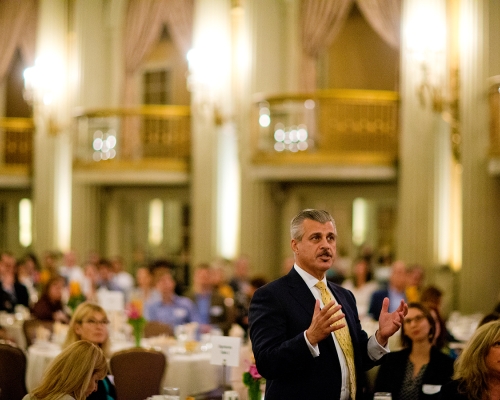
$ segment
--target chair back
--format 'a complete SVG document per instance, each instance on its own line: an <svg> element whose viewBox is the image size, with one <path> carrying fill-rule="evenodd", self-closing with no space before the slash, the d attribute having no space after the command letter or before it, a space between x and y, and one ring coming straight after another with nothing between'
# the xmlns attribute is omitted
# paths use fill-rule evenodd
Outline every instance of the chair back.
<svg viewBox="0 0 500 400"><path fill-rule="evenodd" d="M18 347L8 342L0 341L0 400L20 400L28 393L25 385L26 365L27 365L25 353Z"/></svg>
<svg viewBox="0 0 500 400"><path fill-rule="evenodd" d="M110 366L111 372L114 376L114 380L117 396L117 400L144 400L151 396L161 394L161 385L167 365L166 355L159 351L141 348L131 348L112 354L110 361Z"/></svg>
<svg viewBox="0 0 500 400"><path fill-rule="evenodd" d="M46 321L35 319L24 320L23 327L23 331L26 339L26 343L27 347L31 346L35 342L38 327L42 326L44 328L49 330L51 334L53 333L54 321Z"/></svg>
<svg viewBox="0 0 500 400"><path fill-rule="evenodd" d="M171 325L163 323L156 321L147 321L144 328L144 337L148 338L153 337L159 336L161 335L174 336L174 331Z"/></svg>

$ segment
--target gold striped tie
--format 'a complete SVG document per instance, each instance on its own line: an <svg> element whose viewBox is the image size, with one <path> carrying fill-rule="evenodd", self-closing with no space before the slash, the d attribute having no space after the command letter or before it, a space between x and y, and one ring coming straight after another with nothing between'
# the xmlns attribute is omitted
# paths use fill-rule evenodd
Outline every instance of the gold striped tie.
<svg viewBox="0 0 500 400"><path fill-rule="evenodd" d="M354 352L350 335L345 318L343 318L332 325L344 323L346 325L342 328L334 331L336 337L344 354L347 364L349 372L350 394L351 399L355 399L356 391L356 380L354 362ZM324 282L318 281L315 286L320 290L322 302L325 306L332 301L332 297L329 292ZM341 311L339 310L333 315L335 315Z"/></svg>

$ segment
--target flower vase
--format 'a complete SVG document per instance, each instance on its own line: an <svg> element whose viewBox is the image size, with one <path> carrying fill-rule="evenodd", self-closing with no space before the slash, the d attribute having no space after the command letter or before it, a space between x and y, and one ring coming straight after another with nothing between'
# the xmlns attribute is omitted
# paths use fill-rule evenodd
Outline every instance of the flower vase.
<svg viewBox="0 0 500 400"><path fill-rule="evenodd" d="M132 321L131 324L133 328L133 334L136 348L141 346L141 340L143 336L145 323L142 321Z"/></svg>
<svg viewBox="0 0 500 400"><path fill-rule="evenodd" d="M248 400L261 400L262 396L261 390L260 387L260 382L256 382L256 384L254 384L248 387Z"/></svg>

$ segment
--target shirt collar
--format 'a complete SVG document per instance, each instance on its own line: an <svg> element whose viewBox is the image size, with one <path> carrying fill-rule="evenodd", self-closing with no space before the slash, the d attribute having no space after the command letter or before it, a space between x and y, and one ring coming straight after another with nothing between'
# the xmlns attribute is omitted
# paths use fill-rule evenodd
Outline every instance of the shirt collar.
<svg viewBox="0 0 500 400"><path fill-rule="evenodd" d="M318 281L318 279L310 274L300 267L295 263L294 268L304 281L308 287L310 289L315 286ZM326 278L326 274L321 281L328 287Z"/></svg>

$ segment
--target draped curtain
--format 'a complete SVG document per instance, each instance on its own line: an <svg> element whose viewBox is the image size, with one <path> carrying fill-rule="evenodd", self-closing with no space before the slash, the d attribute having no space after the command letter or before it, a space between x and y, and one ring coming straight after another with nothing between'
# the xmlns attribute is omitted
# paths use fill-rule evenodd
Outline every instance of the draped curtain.
<svg viewBox="0 0 500 400"><path fill-rule="evenodd" d="M191 46L194 4L193 0L129 0L126 17L124 40L125 74L123 101L124 106L131 106L137 103L138 96L135 79L135 75L140 66L155 44L159 41L161 32L166 23L174 43L185 54ZM125 157L132 158L139 156L140 145L139 130L139 122L137 118L127 117L122 128L122 152Z"/></svg>
<svg viewBox="0 0 500 400"><path fill-rule="evenodd" d="M400 22L401 0L302 0L301 10L302 46L303 51L301 88L306 91L314 91L316 87L316 71L318 56L331 44L342 28L355 1L365 18L372 27L391 47L398 48L400 41Z"/></svg>
<svg viewBox="0 0 500 400"><path fill-rule="evenodd" d="M0 83L4 80L7 74L13 58L17 49L20 50L22 58L27 65L33 65L34 63L36 40L37 18L37 4L36 0L27 0L23 1L13 0L0 0Z"/></svg>

